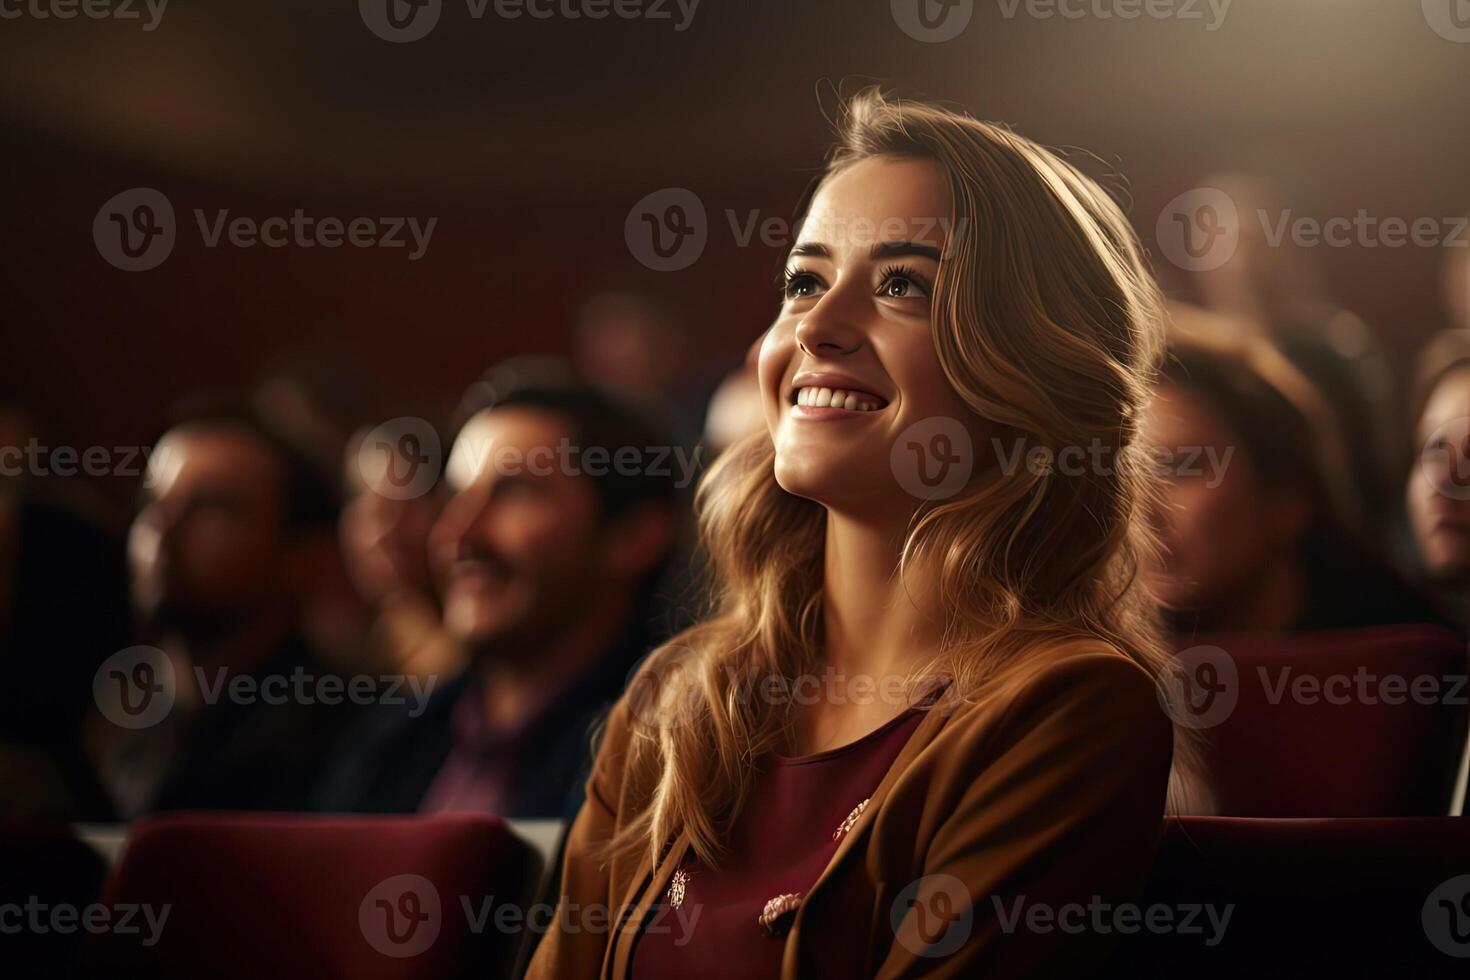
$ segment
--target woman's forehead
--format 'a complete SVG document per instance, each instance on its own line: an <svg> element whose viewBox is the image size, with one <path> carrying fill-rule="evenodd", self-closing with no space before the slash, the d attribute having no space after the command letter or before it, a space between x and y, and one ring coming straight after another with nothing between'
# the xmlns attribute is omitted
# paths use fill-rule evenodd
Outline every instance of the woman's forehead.
<svg viewBox="0 0 1470 980"><path fill-rule="evenodd" d="M883 241L912 241L943 247L951 220L950 192L943 169L933 160L875 157L854 163L829 177L815 195L801 230L800 241L823 244L834 250L853 248L864 250Z"/></svg>

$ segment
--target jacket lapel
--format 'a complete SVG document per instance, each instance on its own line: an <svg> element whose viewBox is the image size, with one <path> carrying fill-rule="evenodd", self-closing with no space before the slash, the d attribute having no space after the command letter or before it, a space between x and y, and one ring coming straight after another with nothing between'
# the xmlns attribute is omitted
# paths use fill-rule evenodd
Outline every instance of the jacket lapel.
<svg viewBox="0 0 1470 980"><path fill-rule="evenodd" d="M608 945L608 954L604 961L603 976L620 980L629 976L634 942L652 905L663 892L675 869L682 863L689 846L687 835L681 832L651 875L632 876L617 908L629 908L636 900L636 907L627 920L627 926L619 930Z"/></svg>

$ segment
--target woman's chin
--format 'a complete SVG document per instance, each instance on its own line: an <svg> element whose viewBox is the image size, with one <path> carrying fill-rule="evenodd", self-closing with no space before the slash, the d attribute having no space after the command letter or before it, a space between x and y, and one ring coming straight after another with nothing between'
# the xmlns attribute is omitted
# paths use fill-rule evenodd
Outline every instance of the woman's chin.
<svg viewBox="0 0 1470 980"><path fill-rule="evenodd" d="M834 510L864 510L892 495L893 486L880 486L873 478L873 466L868 463L849 462L841 465L821 463L811 459L784 460L778 453L774 471L776 482L787 493L810 500ZM881 474L887 476L886 466Z"/></svg>

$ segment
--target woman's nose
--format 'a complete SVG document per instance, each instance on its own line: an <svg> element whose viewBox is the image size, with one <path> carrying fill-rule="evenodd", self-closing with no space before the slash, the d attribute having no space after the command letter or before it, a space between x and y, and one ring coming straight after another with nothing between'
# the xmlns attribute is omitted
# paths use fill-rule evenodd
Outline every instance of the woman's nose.
<svg viewBox="0 0 1470 980"><path fill-rule="evenodd" d="M863 342L863 334L852 315L840 309L835 293L829 293L800 320L795 331L795 340L804 353L815 358L848 355L859 349Z"/></svg>

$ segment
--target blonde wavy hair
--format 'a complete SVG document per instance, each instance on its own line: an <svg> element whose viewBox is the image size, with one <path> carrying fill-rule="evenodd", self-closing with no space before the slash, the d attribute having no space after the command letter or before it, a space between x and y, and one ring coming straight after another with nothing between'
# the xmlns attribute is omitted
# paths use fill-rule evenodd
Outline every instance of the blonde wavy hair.
<svg viewBox="0 0 1470 980"><path fill-rule="evenodd" d="M840 115L826 177L874 156L936 161L947 176L952 196L951 234L932 294L932 338L946 377L990 435L1032 447L1105 446L1112 466L1077 477L1023 465L1010 474L981 466L961 496L920 506L909 527L898 572L906 582L917 568L937 593L945 639L939 656L912 678L945 676L950 696L972 701L1004 696L1008 681L1044 664L1060 639L1102 640L1158 676L1166 662L1154 604L1137 575L1155 545L1146 518L1153 476L1137 430L1163 346L1163 304L1133 231L1117 204L1092 180L1058 155L1004 128L934 104L900 100L868 88L849 100ZM698 859L713 867L751 788L753 760L785 743L793 719L788 705L748 695L766 679L806 677L821 669L824 507L784 491L773 476L774 449L762 432L736 443L715 462L697 490L696 508L711 579L704 618L654 653L626 696L636 698L624 778L634 795L632 813L606 847L608 856L639 856L655 864L679 832L686 832Z"/></svg>

